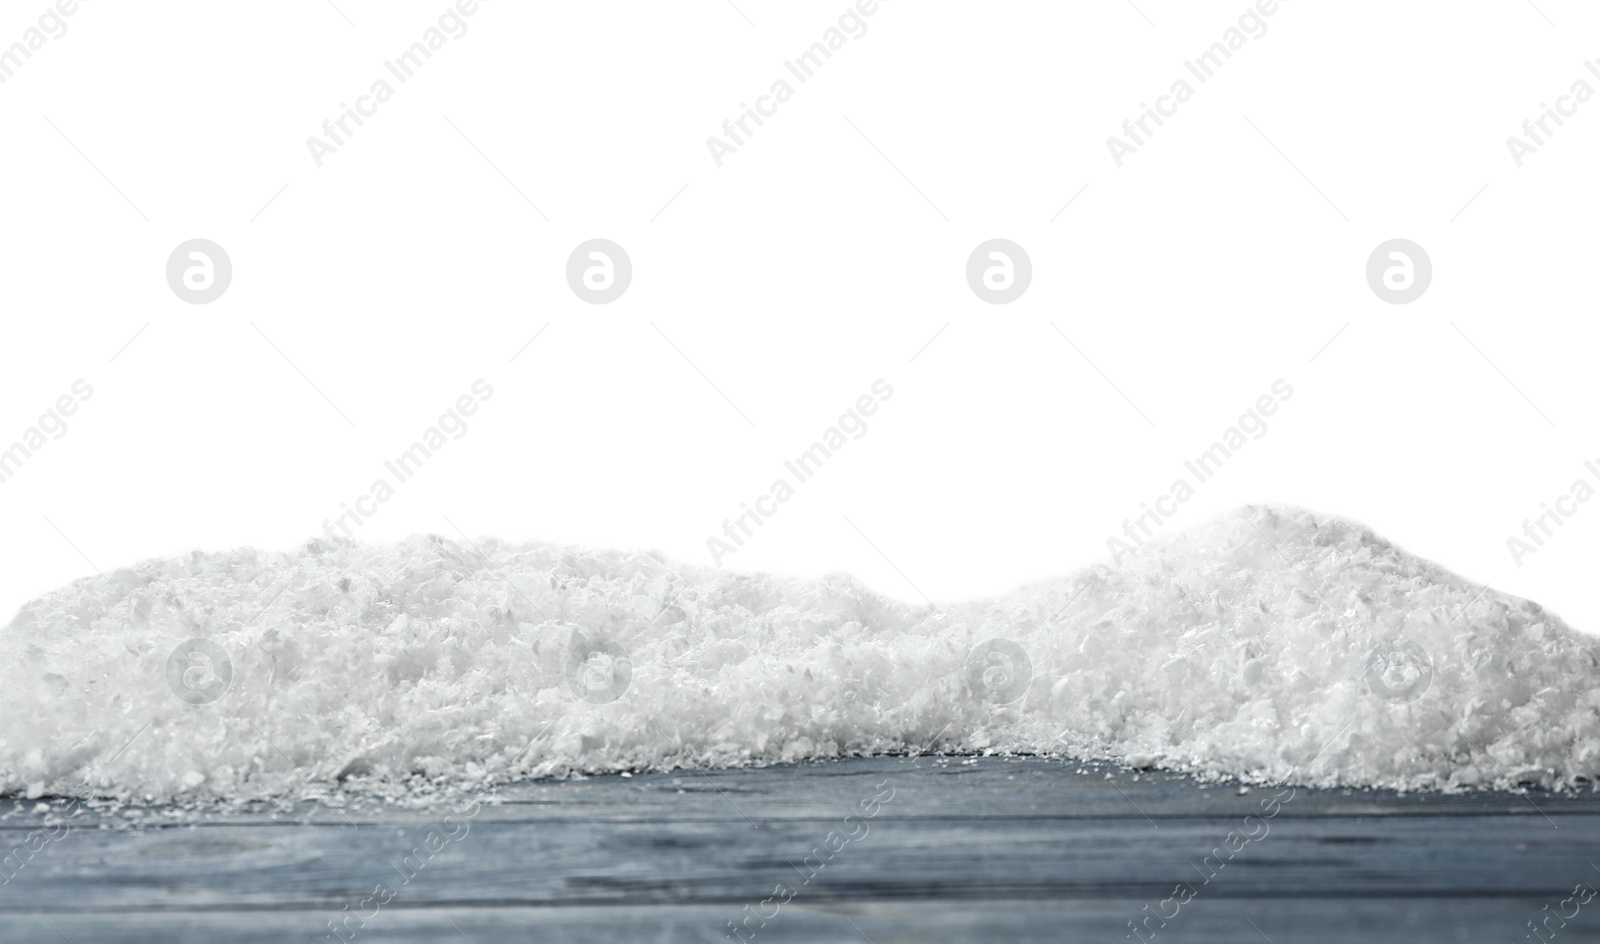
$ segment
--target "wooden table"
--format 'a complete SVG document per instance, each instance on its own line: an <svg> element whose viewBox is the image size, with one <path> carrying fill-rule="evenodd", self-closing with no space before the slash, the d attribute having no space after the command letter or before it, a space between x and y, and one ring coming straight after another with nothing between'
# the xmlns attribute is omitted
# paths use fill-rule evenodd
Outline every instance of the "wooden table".
<svg viewBox="0 0 1600 944"><path fill-rule="evenodd" d="M0 942L183 942L388 941L401 942L859 942L1264 941L1287 944L1327 941L1535 941L1526 922L1549 918L1544 941L1600 941L1600 898L1578 905L1574 888L1600 889L1600 794L1396 794L1392 792L1254 788L1037 758L924 757L517 784L464 811L348 810L303 806L290 813L237 813L174 826L161 809L81 816L30 856L13 851L0 887ZM34 803L5 801L0 836L10 851L40 842ZM328 922L348 919L337 936Z"/></svg>

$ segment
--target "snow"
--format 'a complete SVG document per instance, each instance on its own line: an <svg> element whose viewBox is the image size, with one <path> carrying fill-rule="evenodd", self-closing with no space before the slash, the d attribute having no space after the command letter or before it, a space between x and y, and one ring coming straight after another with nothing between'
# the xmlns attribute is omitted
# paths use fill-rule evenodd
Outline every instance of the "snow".
<svg viewBox="0 0 1600 944"><path fill-rule="evenodd" d="M678 565L652 554L416 537L390 547L316 541L289 555L247 549L158 560L77 582L26 605L0 636L0 793L32 797L93 794L133 802L195 804L363 796L408 801L530 777L793 761L915 751L1044 753L1193 772L1208 778L1408 789L1579 785L1600 773L1600 640L1571 630L1535 604L1475 585L1399 549L1352 522L1289 508L1249 508L1149 544L1118 563L941 610L893 601L842 575L807 581Z"/></svg>

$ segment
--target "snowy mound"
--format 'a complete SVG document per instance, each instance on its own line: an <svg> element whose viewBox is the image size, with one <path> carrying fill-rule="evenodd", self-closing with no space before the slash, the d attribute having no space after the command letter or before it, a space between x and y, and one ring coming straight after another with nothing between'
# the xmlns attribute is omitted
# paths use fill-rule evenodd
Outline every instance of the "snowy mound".
<svg viewBox="0 0 1600 944"><path fill-rule="evenodd" d="M811 583L675 565L656 555L417 538L389 547L315 542L289 556L244 550L151 562L74 584L25 606L0 639L0 794L35 796L86 792L135 800L198 802L380 793L409 798L541 775L762 763L917 750L1059 753L1247 779L1404 788L1578 784L1600 773L1600 641L1574 632L1532 603L1474 586L1348 522L1291 509L1248 509L1147 546L1119 563L940 611L890 601L843 575Z"/></svg>

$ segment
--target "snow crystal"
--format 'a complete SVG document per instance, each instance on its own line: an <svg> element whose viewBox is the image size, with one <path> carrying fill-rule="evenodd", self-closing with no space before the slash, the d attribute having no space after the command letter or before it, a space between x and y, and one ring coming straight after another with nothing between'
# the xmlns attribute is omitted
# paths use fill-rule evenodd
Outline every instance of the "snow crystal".
<svg viewBox="0 0 1600 944"><path fill-rule="evenodd" d="M1248 508L1075 575L941 610L892 601L844 575L805 581L676 565L658 555L416 537L391 547L317 541L290 555L247 550L154 561L73 584L24 606L0 639L0 795L105 797L188 804L344 796L425 797L530 777L778 762L914 751L1057 754L1258 782L1414 788L1572 786L1600 775L1600 640L1574 632L1533 603L1477 586L1397 548L1358 524L1295 509Z"/></svg>

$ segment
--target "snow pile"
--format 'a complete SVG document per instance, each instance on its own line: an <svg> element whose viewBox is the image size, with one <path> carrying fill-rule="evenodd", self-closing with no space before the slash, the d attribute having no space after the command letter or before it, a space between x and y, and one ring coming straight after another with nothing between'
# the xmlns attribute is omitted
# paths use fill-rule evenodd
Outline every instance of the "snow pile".
<svg viewBox="0 0 1600 944"><path fill-rule="evenodd" d="M1291 509L1251 508L1159 541L1111 566L938 611L885 599L844 575L808 582L674 565L656 555L422 538L383 547L315 542L288 556L248 550L155 561L69 586L25 606L0 637L0 793L32 796L88 792L138 801L208 802L379 793L406 798L542 775L775 762L916 750L1060 753L1254 780L1408 788L1577 784L1600 775L1600 640L1575 633L1532 603L1474 586L1346 521Z"/></svg>

